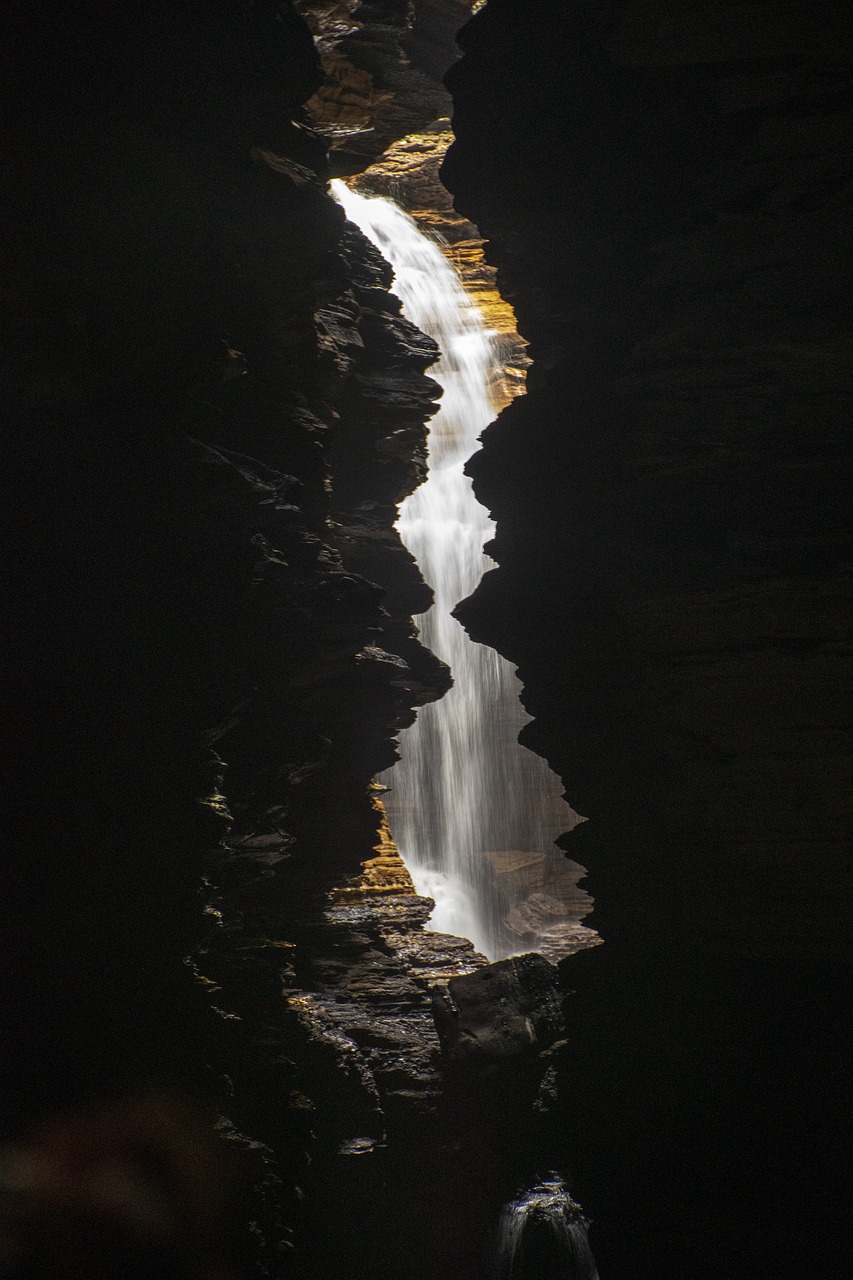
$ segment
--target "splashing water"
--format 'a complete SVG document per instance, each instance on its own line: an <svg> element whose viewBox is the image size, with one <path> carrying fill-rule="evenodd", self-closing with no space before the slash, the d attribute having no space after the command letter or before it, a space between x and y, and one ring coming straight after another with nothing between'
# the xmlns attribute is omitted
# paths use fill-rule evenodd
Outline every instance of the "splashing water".
<svg viewBox="0 0 853 1280"><path fill-rule="evenodd" d="M576 884L585 870L565 859L552 842L579 820L563 799L559 781L543 760L517 743L518 732L530 719L518 701L521 687L510 664L490 648L473 642L450 611L474 590L492 561L481 550L495 529L462 469L493 413L488 389L498 366L493 338L442 252L400 208L385 198L364 198L337 180L331 188L350 220L378 247L395 272L394 288L409 319L437 341L443 356L429 372L443 388L442 406L430 425L428 480L401 505L397 529L435 595L434 607L418 618L421 641L450 667L455 684L440 701L423 706L414 725L400 736L400 762L379 778L392 789L385 800L392 832L418 892L436 900L429 928L466 937L491 960L535 949L565 954L599 939L579 923L593 902Z"/></svg>
<svg viewBox="0 0 853 1280"><path fill-rule="evenodd" d="M599 1280L598 1272L588 1241L588 1222L578 1204L572 1200L563 1181L553 1174L552 1179L544 1181L505 1206L502 1216L499 1245L498 1280Z"/></svg>

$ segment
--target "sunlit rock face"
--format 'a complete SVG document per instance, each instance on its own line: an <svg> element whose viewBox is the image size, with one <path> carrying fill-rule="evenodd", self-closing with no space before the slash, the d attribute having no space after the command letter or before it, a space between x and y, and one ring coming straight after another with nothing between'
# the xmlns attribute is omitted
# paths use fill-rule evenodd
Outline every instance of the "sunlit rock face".
<svg viewBox="0 0 853 1280"><path fill-rule="evenodd" d="M389 195L418 220L419 225L446 242L447 252L492 328L502 335L507 396L521 392L526 361L512 310L496 288L494 268L486 262L477 226L454 211L452 199L439 177L439 169L452 137L449 119L450 97L440 80L458 54L454 34L472 11L471 0L420 1L415 5L361 6L352 0L339 4L300 0L297 6L314 34L326 80L307 105L312 123L329 147L333 172L354 175L353 186L364 194Z"/></svg>
<svg viewBox="0 0 853 1280"><path fill-rule="evenodd" d="M535 721L525 736L560 769L573 804L591 820L574 834L572 854L587 867L604 947L566 962L566 981L578 988L572 1068L564 1067L564 1120L577 1152L578 1193L595 1220L608 1276L792 1275L818 1257L830 1272L840 1265L833 1222L838 1214L839 983L850 911L846 770L849 562L845 550L850 462L841 397L851 372L843 335L850 331L849 152L850 48L840 8L829 4L573 5L492 0L461 33L464 57L450 72L457 140L442 170L461 214L477 222L533 357L528 396L507 408L468 467L480 497L497 516L496 569L459 613L474 635L517 661ZM790 1240L785 1170L798 1167L798 1206L813 1226L800 1246ZM822 1116L809 1109L820 1079Z"/></svg>
<svg viewBox="0 0 853 1280"><path fill-rule="evenodd" d="M440 179L440 169L453 137L448 119L439 119L427 130L415 131L390 146L362 173L349 181L353 189L364 195L381 195L392 199L414 218L421 230L437 241L452 264L489 329L498 337L496 360L503 372L502 382L495 384L495 413L523 389L527 361L524 343L517 331L514 312L497 288L495 268L487 262L478 228L454 209L452 196Z"/></svg>
<svg viewBox="0 0 853 1280"><path fill-rule="evenodd" d="M454 41L456 30L472 12L472 0L383 0L379 3L362 4L347 0L335 4L320 0L294 0L315 37L325 72L325 81L307 104L318 130L328 143L337 173L359 172L391 143L447 114L449 98L440 80L458 53Z"/></svg>
<svg viewBox="0 0 853 1280"><path fill-rule="evenodd" d="M496 402L495 409L522 390L526 361L512 311L496 288L494 268L486 261L477 227L454 211L451 197L439 178L439 168L452 137L449 119L450 97L440 80L458 55L454 34L473 10L471 0L432 0L364 6L352 0L332 4L322 0L297 0L297 7L314 35L326 76L323 84L307 103L311 121L328 146L334 173L354 175L353 186L364 194L388 195L414 216L422 228L439 237L490 326L502 336L501 362L504 368L503 399Z"/></svg>

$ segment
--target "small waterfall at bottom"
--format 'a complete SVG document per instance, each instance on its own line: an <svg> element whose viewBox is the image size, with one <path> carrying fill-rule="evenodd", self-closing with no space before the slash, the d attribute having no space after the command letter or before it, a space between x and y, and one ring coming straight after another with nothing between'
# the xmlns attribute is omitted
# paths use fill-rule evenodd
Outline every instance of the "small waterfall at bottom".
<svg viewBox="0 0 853 1280"><path fill-rule="evenodd" d="M561 1179L554 1175L551 1180L545 1180L506 1205L501 1222L497 1276L498 1280L599 1280L598 1272L588 1241L588 1222L579 1206L571 1197Z"/></svg>
<svg viewBox="0 0 853 1280"><path fill-rule="evenodd" d="M441 406L430 426L428 480L401 505L397 528L435 594L435 605L418 619L422 642L449 665L455 684L442 700L422 708L414 725L400 736L400 763L378 779L390 788L386 806L393 837L418 891L437 903L428 928L469 938L490 961L536 949L553 959L598 942L598 934L580 924L593 902L577 882L586 871L563 856L553 841L580 820L563 799L561 783L544 760L519 744L518 734L529 718L519 700L521 687L511 664L489 647L473 642L451 613L457 604L473 592L491 561L482 549L495 527L475 496L463 467L493 415L489 386L499 369L492 336L438 245L427 238L409 216L387 198L362 196L335 180L331 190L349 217L384 255L395 271L394 287L407 317L436 340L443 355L429 372L443 388Z"/></svg>

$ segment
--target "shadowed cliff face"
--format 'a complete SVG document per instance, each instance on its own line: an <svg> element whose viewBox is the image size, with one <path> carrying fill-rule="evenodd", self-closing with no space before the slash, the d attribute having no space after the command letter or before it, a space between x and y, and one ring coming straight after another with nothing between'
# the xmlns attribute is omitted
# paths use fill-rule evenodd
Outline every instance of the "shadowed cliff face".
<svg viewBox="0 0 853 1280"><path fill-rule="evenodd" d="M541 1062L442 1088L426 992L431 981L478 962L463 944L418 944L425 908L382 845L368 779L392 760L392 734L447 678L413 639L409 618L427 593L391 529L396 502L421 478L432 347L400 319L388 272L323 192L326 158L303 104L325 125L354 86L358 146L344 142L336 164L353 170L448 106L434 78L462 3L221 3L3 8L0 54L10 92L5 167L7 454L4 476L12 634L7 679L16 762L6 775L4 1137L69 1106L81 1118L43 1130L35 1151L86 1148L125 1125L128 1141L206 1153L216 1115L246 1195L215 1225L202 1194L203 1263L289 1274L472 1275L488 1265L488 1224L543 1152L571 1153L573 1185L593 1218L606 1277L836 1273L841 881L844 605L842 424L849 391L848 68L842 12L821 4L596 4L491 0L463 34L465 57L451 76L459 141L444 169L462 215L480 225L535 359L530 396L500 417L471 471L499 521L496 571L464 610L465 623L520 664L534 721L526 738L558 767L588 823L572 836L570 854L589 867L606 946L564 967L574 997L569 1044L555 1043L535 1105ZM324 98L320 63L298 8L343 69ZM199 1243L169 1238L173 1270L198 1276ZM183 1118L169 1091L199 1097L202 1117ZM209 1186L227 1203L216 1152Z"/></svg>
<svg viewBox="0 0 853 1280"><path fill-rule="evenodd" d="M792 1275L817 1259L838 1270L841 979L850 920L849 843L849 482L850 178L847 144L851 107L850 49L837 5L591 5L492 1L460 34L465 57L449 73L457 138L442 171L461 213L478 223L533 359L528 392L489 429L468 471L499 525L492 552L501 563L458 613L473 634L517 661L534 721L524 737L563 774L571 803L590 818L565 844L587 868L604 948L565 963L566 980L578 989L562 1089L579 1196L594 1218L603 1275ZM791 1184L805 1228L791 1228Z"/></svg>
<svg viewBox="0 0 853 1280"><path fill-rule="evenodd" d="M289 5L222 4L69 8L58 16L16 3L3 8L3 60L11 95L5 153L5 417L9 431L3 489L9 600L14 618L7 673L15 761L7 774L4 909L4 1137L23 1137L41 1117L154 1087L200 1098L206 1122L217 1115L256 1190L236 1210L240 1257L262 1256L275 1274L284 1263L314 1118L305 1080L336 1080L337 1061L317 1072L309 1042L281 994L312 977L328 890L357 873L378 839L369 779L394 759L393 734L447 685L447 671L416 642L410 616L430 595L392 528L397 504L423 477L425 429L439 390L426 373L436 347L401 317L388 268L325 193L326 156L301 107L323 79L310 34ZM381 1126L383 1092L372 1085L329 1100L322 1123L330 1138L350 1136L369 1096ZM402 948L428 912L409 887L396 929ZM398 983L431 1028L427 991L412 988L401 960ZM390 943L360 948L386 964Z"/></svg>
<svg viewBox="0 0 853 1280"><path fill-rule="evenodd" d="M216 1277L355 1275L471 1278L488 1274L501 1203L514 1191L519 1152L541 1145L548 1102L536 1098L545 1044L531 1034L496 1075L446 1096L429 988L483 963L465 940L422 934L429 910L384 839L370 779L394 760L394 734L449 684L446 668L418 644L410 618L431 596L392 527L398 503L424 476L425 423L435 408L434 345L402 318L387 266L325 193L326 152L303 105L323 83L315 47L292 5L223 3L68 7L59 17L27 4L5 6L0 47L10 90L4 221L10 264L2 295L11 340L3 347L9 444L4 472L12 642L7 660L14 759L5 790L2 1186L0 1268L13 1277L53 1274ZM378 40L377 84L392 68L402 104L386 135L448 100L432 76L458 4L360 6L362 41ZM408 98L404 44L421 68Z"/></svg>

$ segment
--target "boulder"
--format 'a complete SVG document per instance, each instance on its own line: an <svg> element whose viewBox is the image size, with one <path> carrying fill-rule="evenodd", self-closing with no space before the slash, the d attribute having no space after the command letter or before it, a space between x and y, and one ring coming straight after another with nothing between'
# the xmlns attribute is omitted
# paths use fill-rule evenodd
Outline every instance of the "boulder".
<svg viewBox="0 0 853 1280"><path fill-rule="evenodd" d="M489 964L469 974L451 979L445 988L437 989L433 997L433 1013L444 1058L447 1063L481 1070L503 1064L508 1060L534 1057L558 1038L562 1029L561 994L557 968L539 954L530 953Z"/></svg>

